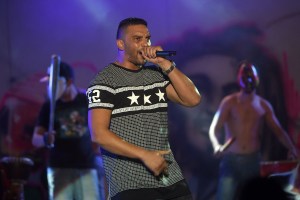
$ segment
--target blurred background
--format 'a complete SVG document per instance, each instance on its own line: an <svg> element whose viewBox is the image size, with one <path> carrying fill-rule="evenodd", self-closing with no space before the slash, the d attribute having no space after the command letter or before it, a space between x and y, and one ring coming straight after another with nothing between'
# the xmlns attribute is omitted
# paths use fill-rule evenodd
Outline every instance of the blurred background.
<svg viewBox="0 0 300 200"><path fill-rule="evenodd" d="M208 139L208 129L215 111L222 97L237 90L236 81L237 64L244 59L252 61L257 68L261 81L257 92L272 103L277 116L298 147L300 147L300 78L300 38L300 0L254 0L250 1L230 0L153 0L149 1L141 0L71 0L28 0L24 1L14 0L0 0L0 152L0 156L24 156L32 158L35 164L28 180L28 185L39 187L41 179L39 169L43 167L44 153L33 148L31 141L35 121L41 105L46 97L46 85L39 82L40 78L45 75L53 54L60 55L63 61L70 63L75 68L76 85L85 90L93 76L111 62L115 61L117 50L115 43L116 32L119 21L128 17L140 17L148 21L148 26L152 36L152 45L161 45L164 49L177 51L177 55L172 58L180 69L188 75L196 84L203 97L203 103L194 109L170 105L170 136L171 146L188 181L195 199L213 199L215 194L219 160L213 157L211 144ZM285 161L287 152L266 128L263 137L262 153L265 161Z"/></svg>

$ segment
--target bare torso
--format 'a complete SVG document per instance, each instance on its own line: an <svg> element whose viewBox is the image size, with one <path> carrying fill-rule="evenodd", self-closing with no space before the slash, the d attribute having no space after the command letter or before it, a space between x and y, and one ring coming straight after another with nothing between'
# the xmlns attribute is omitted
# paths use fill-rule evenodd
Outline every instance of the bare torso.
<svg viewBox="0 0 300 200"><path fill-rule="evenodd" d="M232 95L229 101L228 117L227 121L225 124L226 141L227 140L232 137L235 137L235 142L228 148L227 152L231 152L241 154L247 154L259 151L260 145L260 134L264 116L266 112L263 100L259 96L254 94L246 96L244 96L240 93L235 93L237 94Z"/></svg>

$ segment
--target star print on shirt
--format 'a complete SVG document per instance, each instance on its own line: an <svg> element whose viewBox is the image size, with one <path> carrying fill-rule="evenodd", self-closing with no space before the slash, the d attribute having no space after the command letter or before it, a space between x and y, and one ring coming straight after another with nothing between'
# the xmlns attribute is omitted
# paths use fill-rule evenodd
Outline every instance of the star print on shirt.
<svg viewBox="0 0 300 200"><path fill-rule="evenodd" d="M159 101L164 100L165 102L164 94L166 93L163 93L158 89L159 92L158 93L154 93L159 97Z"/></svg>
<svg viewBox="0 0 300 200"><path fill-rule="evenodd" d="M146 96L148 95L144 95L144 104L148 103L151 104L151 101L149 100L151 96L151 95Z"/></svg>
<svg viewBox="0 0 300 200"><path fill-rule="evenodd" d="M132 91L132 95L127 97L127 98L131 100L131 104L130 105L134 104L135 102L138 106L138 101L136 100L140 97L138 96L136 96Z"/></svg>

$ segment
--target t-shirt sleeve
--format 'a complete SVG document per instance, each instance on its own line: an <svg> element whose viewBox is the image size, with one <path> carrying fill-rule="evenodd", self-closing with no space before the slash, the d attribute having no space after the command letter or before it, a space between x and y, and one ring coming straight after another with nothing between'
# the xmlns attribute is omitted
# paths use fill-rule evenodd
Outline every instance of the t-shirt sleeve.
<svg viewBox="0 0 300 200"><path fill-rule="evenodd" d="M113 78L108 75L109 74L103 73L99 73L91 82L91 83L86 92L86 94L88 101L88 109L103 108L112 110L114 107L114 102L115 92Z"/></svg>
<svg viewBox="0 0 300 200"><path fill-rule="evenodd" d="M40 126L41 126L45 128L46 129L48 129L50 116L49 117L50 113L50 102L48 101L46 101L42 106L40 110L39 115L37 120L37 124L35 125Z"/></svg>

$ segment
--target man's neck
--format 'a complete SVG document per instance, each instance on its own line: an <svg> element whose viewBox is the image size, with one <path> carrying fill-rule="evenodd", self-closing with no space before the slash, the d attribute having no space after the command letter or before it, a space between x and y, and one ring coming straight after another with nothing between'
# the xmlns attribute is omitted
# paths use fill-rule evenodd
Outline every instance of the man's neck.
<svg viewBox="0 0 300 200"><path fill-rule="evenodd" d="M142 66L143 65L139 65L135 64L134 63L129 61L123 54L119 53L115 62L114 63L127 69L133 70L137 70L141 68Z"/></svg>
<svg viewBox="0 0 300 200"><path fill-rule="evenodd" d="M240 101L252 100L254 98L255 94L255 90L250 93L245 92L245 91L242 90L240 91L238 96L239 96Z"/></svg>
<svg viewBox="0 0 300 200"><path fill-rule="evenodd" d="M137 70L141 68L143 66L141 65L136 65L128 61L120 61L122 62L118 61L115 61L115 65L116 64L127 69L133 70Z"/></svg>
<svg viewBox="0 0 300 200"><path fill-rule="evenodd" d="M59 99L64 102L73 101L76 97L78 93L78 89L74 86L76 85L71 84L73 85L68 86L65 92L61 98Z"/></svg>

